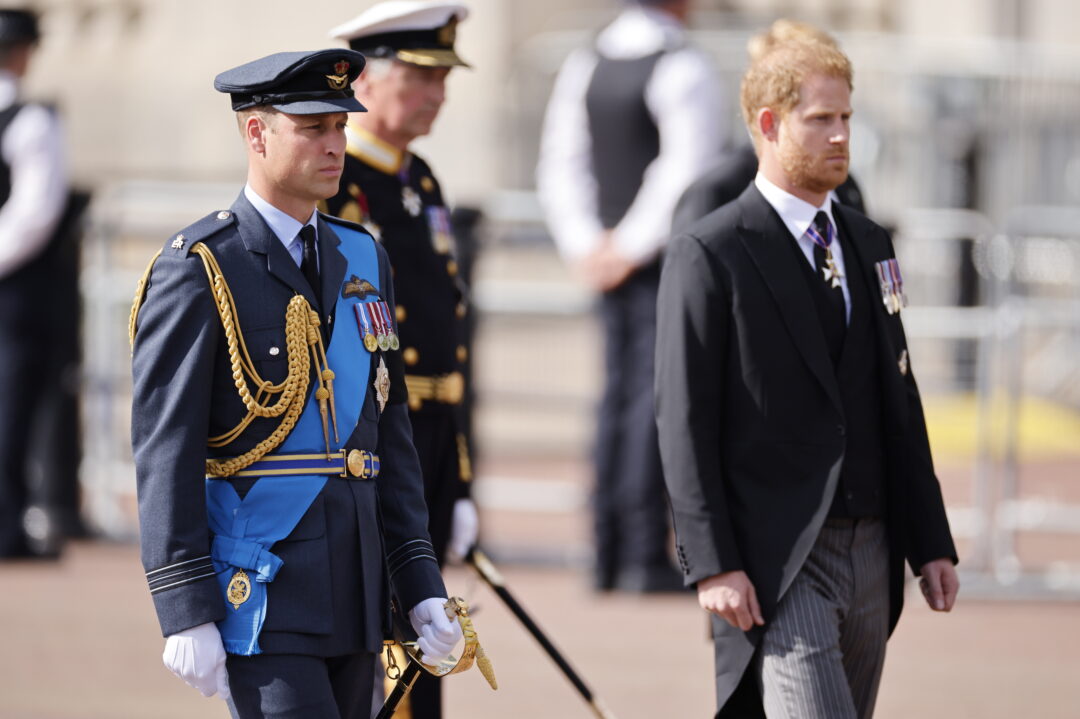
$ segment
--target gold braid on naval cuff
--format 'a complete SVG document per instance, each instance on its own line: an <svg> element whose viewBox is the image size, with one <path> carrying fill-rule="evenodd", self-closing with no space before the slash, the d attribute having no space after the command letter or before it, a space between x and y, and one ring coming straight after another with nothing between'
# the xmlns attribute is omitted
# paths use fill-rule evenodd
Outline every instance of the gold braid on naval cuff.
<svg viewBox="0 0 1080 719"><path fill-rule="evenodd" d="M458 405L462 403L464 396L464 376L457 371L445 375L431 376L405 375L405 381L409 396L408 403L410 409L416 411L420 409L425 401L436 402L451 405Z"/></svg>

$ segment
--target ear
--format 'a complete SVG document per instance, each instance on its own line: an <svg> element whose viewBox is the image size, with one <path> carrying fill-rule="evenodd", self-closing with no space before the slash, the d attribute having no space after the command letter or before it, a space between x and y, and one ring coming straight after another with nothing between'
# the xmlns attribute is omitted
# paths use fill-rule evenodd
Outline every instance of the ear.
<svg viewBox="0 0 1080 719"><path fill-rule="evenodd" d="M761 137L771 142L776 140L779 132L780 118L771 108L763 107L758 112L756 120L758 129Z"/></svg>
<svg viewBox="0 0 1080 719"><path fill-rule="evenodd" d="M269 134L269 129L265 120L257 114L253 114L248 116L244 126L244 131L245 139L250 149L257 154L264 155L266 151L266 135Z"/></svg>
<svg viewBox="0 0 1080 719"><path fill-rule="evenodd" d="M352 88L357 99L363 102L362 98L365 98L369 96L371 84L369 75L366 67L352 83Z"/></svg>

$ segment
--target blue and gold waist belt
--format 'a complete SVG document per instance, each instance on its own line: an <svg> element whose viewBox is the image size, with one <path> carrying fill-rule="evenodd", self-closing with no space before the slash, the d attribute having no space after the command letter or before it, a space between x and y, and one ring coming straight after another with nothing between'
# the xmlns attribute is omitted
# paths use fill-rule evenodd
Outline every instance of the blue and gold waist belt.
<svg viewBox="0 0 1080 719"><path fill-rule="evenodd" d="M379 455L369 451L357 449L342 449L331 453L289 454L266 455L262 459L235 473L233 477L270 477L294 475L323 475L355 478L356 479L374 479L378 477L380 469Z"/></svg>

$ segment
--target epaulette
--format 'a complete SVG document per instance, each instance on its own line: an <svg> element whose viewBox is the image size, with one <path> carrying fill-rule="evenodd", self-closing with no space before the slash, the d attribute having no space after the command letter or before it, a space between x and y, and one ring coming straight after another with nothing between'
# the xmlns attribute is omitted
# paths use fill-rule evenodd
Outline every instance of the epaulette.
<svg viewBox="0 0 1080 719"><path fill-rule="evenodd" d="M319 211L319 217L323 220L330 224L340 226L350 230L357 231L374 239L369 230L362 225Z"/></svg>
<svg viewBox="0 0 1080 719"><path fill-rule="evenodd" d="M163 253L176 257L186 257L193 245L208 238L235 223L235 213L229 210L214 211L166 240Z"/></svg>

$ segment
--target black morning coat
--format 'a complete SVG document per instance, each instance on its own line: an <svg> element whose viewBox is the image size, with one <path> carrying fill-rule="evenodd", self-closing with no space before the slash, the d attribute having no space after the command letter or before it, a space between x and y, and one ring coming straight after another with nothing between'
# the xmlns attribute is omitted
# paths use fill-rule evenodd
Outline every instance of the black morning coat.
<svg viewBox="0 0 1080 719"><path fill-rule="evenodd" d="M753 183L736 200L716 210L673 241L666 253L658 301L657 414L664 471L673 509L679 559L688 584L730 570L745 570L753 584L767 624L808 554L831 506L845 452L845 420L837 379L798 253L791 250L793 236ZM856 256L844 258L850 279L859 271L870 291L883 416L890 565L890 632L901 612L904 559L918 572L928 560L957 557L930 453L920 396L906 359L906 341L900 314L889 315L880 299L874 263L895 257L891 241L884 230L851 208L832 203L839 234L849 239ZM716 671L721 705L735 688L763 631L758 626L746 633L723 622L714 622L718 653L727 659Z"/></svg>
<svg viewBox="0 0 1080 719"><path fill-rule="evenodd" d="M261 376L275 383L283 380L287 371L285 328L286 305L297 292L314 304L314 296L295 261L242 193L229 212L213 213L183 231L182 248L176 250L171 236L153 269L140 314L134 348L132 435L138 486L142 557L163 635L223 618L229 607L213 576L206 576L211 543L204 492L204 460L208 456L207 439L235 426L245 412L233 383L223 330L201 258L189 251L200 240L213 252L231 289L247 348ZM408 421L400 359L392 351L384 354L391 373L390 401L380 413L369 376L366 398L356 427L338 427L346 447L378 452L382 470L374 482L331 477L291 534L270 548L285 564L268 587L267 615L259 641L263 652L336 656L359 651L378 651L386 629L391 588L405 612L424 598L447 596L428 539L422 481ZM346 264L333 227L347 223L319 215L318 235L324 326L344 285ZM267 436L278 424L279 419L258 419L232 444L212 454L236 457ZM393 315L394 299L390 268L385 252L376 244L379 288ZM354 317L330 317L338 331L358 331ZM229 479L242 495L258 479ZM168 588L153 579L165 573L177 578ZM349 367L333 367L340 376Z"/></svg>

